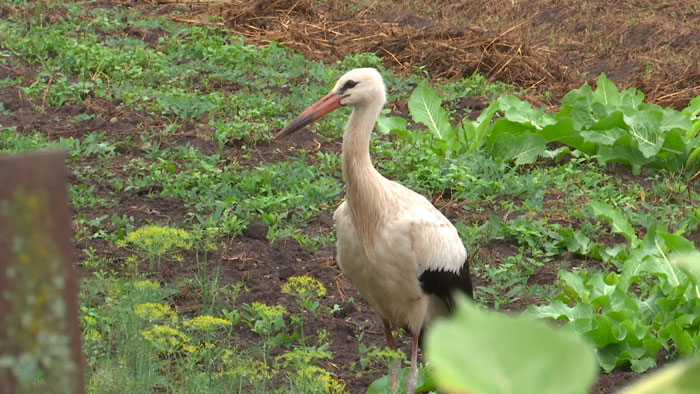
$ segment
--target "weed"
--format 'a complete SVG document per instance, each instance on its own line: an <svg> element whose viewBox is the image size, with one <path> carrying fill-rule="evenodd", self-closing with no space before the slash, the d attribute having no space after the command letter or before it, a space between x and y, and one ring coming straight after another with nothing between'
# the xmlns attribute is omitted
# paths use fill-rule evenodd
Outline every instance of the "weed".
<svg viewBox="0 0 700 394"><path fill-rule="evenodd" d="M31 150L54 148L58 145L54 142L50 142L43 134L39 133L19 134L13 129L9 129L5 128L4 131L0 126L0 153L12 153Z"/></svg>

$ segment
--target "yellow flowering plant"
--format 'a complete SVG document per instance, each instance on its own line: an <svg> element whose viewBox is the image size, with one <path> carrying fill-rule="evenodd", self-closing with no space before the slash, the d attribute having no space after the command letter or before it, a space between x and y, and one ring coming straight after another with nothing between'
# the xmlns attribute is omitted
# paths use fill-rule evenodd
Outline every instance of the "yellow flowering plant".
<svg viewBox="0 0 700 394"><path fill-rule="evenodd" d="M142 330L141 333L142 337L159 351L167 354L171 354L181 349L185 346L189 345L191 338L184 333L170 326L164 325L157 325L148 330Z"/></svg>
<svg viewBox="0 0 700 394"><path fill-rule="evenodd" d="M286 308L280 305L270 306L259 302L255 302L251 305L244 305L243 307L247 312L245 315L245 322L248 324L252 331L264 337L270 336L285 327L286 325L284 318L288 313Z"/></svg>
<svg viewBox="0 0 700 394"><path fill-rule="evenodd" d="M314 278L306 275L301 276L292 276L283 284L281 289L282 293L291 295L296 298L301 310L301 316L299 320L301 335L301 343L305 342L304 329L304 312L307 310L314 314L316 313L321 305L319 299L325 296L326 292L326 288L321 282Z"/></svg>
<svg viewBox="0 0 700 394"><path fill-rule="evenodd" d="M149 260L149 266L151 270L159 269L163 256L173 252L177 249L190 249L191 246L192 236L184 230L162 226L152 225L146 225L128 234L125 241L136 246L143 251Z"/></svg>
<svg viewBox="0 0 700 394"><path fill-rule="evenodd" d="M279 305L271 306L259 302L255 302L250 305L246 304L242 307L245 311L243 320L252 330L263 338L263 356L265 363L267 350L270 344L277 345L290 342L290 338L284 333L280 331L286 327L284 318L288 313L287 309L283 306Z"/></svg>
<svg viewBox="0 0 700 394"><path fill-rule="evenodd" d="M84 341L89 342L99 343L103 340L103 336L99 330L98 321L94 316L87 314L83 315L83 331L82 333Z"/></svg>
<svg viewBox="0 0 700 394"><path fill-rule="evenodd" d="M280 368L288 368L299 369L309 365L312 365L321 360L332 359L332 353L325 348L309 347L297 347L280 355L275 358L276 365Z"/></svg>
<svg viewBox="0 0 700 394"><path fill-rule="evenodd" d="M236 379L244 379L249 383L250 389L259 388L263 388L262 392L265 392L264 387L269 380L278 372L271 369L267 364L260 360L246 357L247 358L238 358L225 361L225 366L220 374L225 376L232 377Z"/></svg>
<svg viewBox="0 0 700 394"><path fill-rule="evenodd" d="M177 323L178 317L176 313L169 305L149 302L134 305L133 309L136 316L141 318L150 322L157 321L168 320L173 323Z"/></svg>
<svg viewBox="0 0 700 394"><path fill-rule="evenodd" d="M321 282L314 278L306 275L302 276L291 276L283 286L282 284L282 293L291 295L298 299L300 306L304 309L306 309L313 313L317 311L321 303L313 298L323 298L326 294L326 288Z"/></svg>
<svg viewBox="0 0 700 394"><path fill-rule="evenodd" d="M214 376L214 364L216 360L214 353L217 349L216 343L213 343L214 337L214 332L219 329L224 328L228 329L232 327L232 323L228 320L210 315L201 315L193 318L193 319L186 321L183 325L187 328L193 331L199 331L204 333L205 340L202 344L202 360L207 366L206 376L210 385Z"/></svg>
<svg viewBox="0 0 700 394"><path fill-rule="evenodd" d="M347 393L345 389L345 384L336 379L332 373L320 367L310 365L298 370L293 378L296 386L305 393L317 394L342 394Z"/></svg>
<svg viewBox="0 0 700 394"><path fill-rule="evenodd" d="M188 321L184 322L184 326L192 329L206 332L210 332L223 327L229 327L233 324L228 320L221 318L208 315L202 315L194 318Z"/></svg>
<svg viewBox="0 0 700 394"><path fill-rule="evenodd" d="M150 280L141 280L133 283L134 288L138 290L147 291L152 291L160 289L160 284L157 283Z"/></svg>

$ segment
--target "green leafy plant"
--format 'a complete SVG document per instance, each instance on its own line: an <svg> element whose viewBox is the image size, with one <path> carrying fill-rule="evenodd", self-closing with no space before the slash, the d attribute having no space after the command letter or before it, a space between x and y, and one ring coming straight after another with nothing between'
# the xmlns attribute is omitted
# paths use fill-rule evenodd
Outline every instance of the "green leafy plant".
<svg viewBox="0 0 700 394"><path fill-rule="evenodd" d="M427 145L437 154L441 156L452 156L467 152L473 152L480 148L485 142L490 123L499 108L499 104L495 102L488 106L480 115L475 122L465 118L457 127L453 127L449 114L446 109L442 107L441 100L434 91L425 84L421 84L414 91L410 97L408 104L413 120L426 126L431 133L430 137L415 134L408 131L408 124L405 119L398 117L388 118L382 115L378 121L378 129L384 133L392 132L398 135L413 141L428 140Z"/></svg>
<svg viewBox="0 0 700 394"><path fill-rule="evenodd" d="M13 153L30 150L41 149L56 148L58 144L49 141L46 136L40 133L17 133L15 129L1 128L0 126L0 153Z"/></svg>
<svg viewBox="0 0 700 394"><path fill-rule="evenodd" d="M621 365L629 365L635 372L642 372L655 366L659 350L664 347L672 355L688 356L695 353L700 345L700 294L695 284L688 275L671 263L670 253L696 253L693 243L679 235L665 232L653 223L647 230L645 237L639 240L634 229L623 215L611 206L600 202L590 202L593 213L609 221L612 232L622 234L630 244L619 244L611 247L591 246L589 240L578 244L576 251L589 254L615 265L619 272L578 273L564 270L559 272L559 285L561 292L549 305L530 306L528 311L538 317L546 317L564 321L569 328L584 335L598 348L597 357L602 368L607 372Z"/></svg>
<svg viewBox="0 0 700 394"><path fill-rule="evenodd" d="M642 167L675 170L693 166L700 155L699 119L700 100L696 99L682 112L643 102L644 94L633 88L621 91L602 73L595 91L586 83L581 88L570 91L562 100L561 110L555 115L533 108L529 103L507 94L502 95L485 109L476 121L463 120L459 126L453 127L448 111L442 107L440 98L423 83L415 89L409 101L409 108L413 120L426 126L433 136L427 144L436 154L448 157L459 153L472 152L483 146L493 156L519 165L532 163L541 156L558 157L575 149L591 155L603 164L614 162L629 165L635 173L639 173ZM408 121L399 117L381 117L378 126L381 132L393 132L414 141L426 137L417 137L408 131ZM548 151L548 144L554 142L566 144L569 148ZM504 115L491 122L497 113Z"/></svg>
<svg viewBox="0 0 700 394"><path fill-rule="evenodd" d="M41 72L30 86L21 88L27 95L38 101L43 105L56 106L60 106L68 102L81 102L90 92L94 86L94 83L89 81L82 81L74 83L70 82L66 75L59 73L55 74L46 72Z"/></svg>
<svg viewBox="0 0 700 394"><path fill-rule="evenodd" d="M410 371L409 368L402 368L399 373L397 386L395 390L392 390L392 384L390 376L384 376L371 383L366 392L366 394L383 394L390 393L392 394L405 392L406 380ZM435 382L431 375L430 371L424 368L419 368L416 392L432 392L436 390ZM405 359L404 355L400 354L401 359L393 359L393 356L389 356L391 361L387 360L388 365L394 365L391 363ZM382 353L377 356L382 358ZM385 349L385 351L390 351L390 349Z"/></svg>
<svg viewBox="0 0 700 394"><path fill-rule="evenodd" d="M618 162L631 166L634 172L639 172L641 167L658 167L672 169L677 169L687 164L691 150L695 149L700 141L690 128L691 120L687 112L679 112L674 110L643 102L644 94L633 88L619 92L613 83L603 74L598 78L597 87L594 92L586 83L579 89L569 92L562 100L562 107L557 115L558 120L570 119L573 127L581 138L568 140L578 142L576 147L595 155L601 163Z"/></svg>
<svg viewBox="0 0 700 394"><path fill-rule="evenodd" d="M633 88L620 92L603 73L598 79L595 91L587 84L566 94L562 100L562 106L557 114L552 115L533 109L515 97L506 95L499 98L504 117L495 121L489 139L493 146L492 153L497 154L514 142L524 143L532 148L528 154L520 163L532 162L546 151L546 143L559 142L596 157L600 163L618 162L630 166L635 173L639 173L642 167L676 170L693 163L691 158L700 142L700 138L691 126L697 102L682 112L643 102L644 94ZM502 156L507 159L512 155Z"/></svg>

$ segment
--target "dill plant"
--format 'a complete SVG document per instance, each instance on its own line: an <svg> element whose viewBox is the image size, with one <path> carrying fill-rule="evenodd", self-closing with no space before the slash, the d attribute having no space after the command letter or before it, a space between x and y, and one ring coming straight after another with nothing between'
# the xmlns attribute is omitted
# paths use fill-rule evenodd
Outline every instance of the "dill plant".
<svg viewBox="0 0 700 394"><path fill-rule="evenodd" d="M149 266L150 270L159 269L164 256L173 252L177 249L191 249L191 235L184 230L161 226L153 225L147 225L136 230L128 234L125 241L128 243L136 245L139 249L143 251L149 260Z"/></svg>
<svg viewBox="0 0 700 394"><path fill-rule="evenodd" d="M294 378L294 382L299 392L319 394L325 393L334 394L339 394L346 393L345 388L345 384L334 378L333 374L326 370L317 366L310 365L297 370Z"/></svg>
<svg viewBox="0 0 700 394"><path fill-rule="evenodd" d="M149 280L129 281L98 273L94 278L87 278L81 311L83 318L83 331L87 339L84 344L90 370L89 386L91 391L108 393L115 392L131 393L147 391L167 384L168 378L160 373L167 361L159 357L167 348L166 329L153 328L157 326L176 326L179 319L174 310L163 301L172 294L172 290ZM119 382L119 391L113 391L113 382ZM149 338L145 331L154 332L154 337ZM152 341L161 341L163 346L153 345Z"/></svg>
<svg viewBox="0 0 700 394"><path fill-rule="evenodd" d="M271 306L259 302L255 302L250 305L247 304L242 307L246 312L243 320L250 328L255 333L261 336L263 340L262 350L263 356L263 360L267 365L267 355L270 345L281 343L288 338L280 332L286 325L284 318L288 313L287 309L283 306L279 305Z"/></svg>
<svg viewBox="0 0 700 394"><path fill-rule="evenodd" d="M205 341L203 346L204 348L204 359L207 365L207 381L208 387L212 388L213 366L215 359L212 354L212 351L217 347L214 343L214 333L218 330L223 328L226 329L232 327L232 323L228 320L221 318L208 315L200 315L182 324L187 328L193 331L202 332L204 335Z"/></svg>
<svg viewBox="0 0 700 394"><path fill-rule="evenodd" d="M302 344L306 339L304 335L304 315L306 310L315 315L320 306L320 302L316 298L320 298L324 297L327 291L323 284L315 278L306 275L302 276L291 276L281 288L282 293L292 295L297 301L300 307L301 315L300 322L301 340Z"/></svg>
<svg viewBox="0 0 700 394"><path fill-rule="evenodd" d="M147 303L136 304L133 309L136 316L148 321L151 322L155 321L168 320L173 323L177 323L178 317L169 305L149 302Z"/></svg>
<svg viewBox="0 0 700 394"><path fill-rule="evenodd" d="M195 254L197 271L196 280L201 290L202 300L206 313L213 313L220 293L223 289L220 285L221 275L221 266L217 264L211 277L209 273L209 262L208 255L210 251L217 250L217 246L213 241L207 240L199 241Z"/></svg>
<svg viewBox="0 0 700 394"><path fill-rule="evenodd" d="M237 357L233 351L227 349L223 353L221 357L223 364L222 371L218 374L231 380L237 384L237 392L242 393L257 392L256 388L264 387L266 384L277 372L261 360L247 357Z"/></svg>
<svg viewBox="0 0 700 394"><path fill-rule="evenodd" d="M171 355L186 347L191 341L190 337L181 331L173 327L166 325L155 325L150 329L141 331L141 336L154 347L159 352L167 355Z"/></svg>
<svg viewBox="0 0 700 394"><path fill-rule="evenodd" d="M332 354L322 346L321 348L309 347L300 347L284 353L276 357L275 364L277 369L286 369L286 375L292 392L317 393L345 393L345 384L337 380L334 374L316 365L316 363L322 360L328 360L332 358Z"/></svg>

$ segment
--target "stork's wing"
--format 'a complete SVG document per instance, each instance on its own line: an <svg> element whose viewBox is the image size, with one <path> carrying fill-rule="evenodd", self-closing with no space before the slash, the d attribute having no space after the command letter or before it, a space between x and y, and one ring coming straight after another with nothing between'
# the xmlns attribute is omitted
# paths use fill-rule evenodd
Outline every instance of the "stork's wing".
<svg viewBox="0 0 700 394"><path fill-rule="evenodd" d="M448 219L443 215L424 197L404 188L406 192L397 203L392 213L383 224L380 232L381 244L392 249L384 252L392 253L408 262L412 261L417 275L421 275L426 270L458 272L467 258L467 254L456 229Z"/></svg>
<svg viewBox="0 0 700 394"><path fill-rule="evenodd" d="M393 253L395 261L403 261L406 268L412 265L415 270L415 276L424 292L436 295L444 301L449 311L454 307L453 291L458 290L472 297L472 289L467 254L455 227L426 199L416 194L405 205L395 212L401 212L394 216L394 220L387 221L381 233L383 240L378 248L393 245L392 251L383 250L384 258L390 258L384 253Z"/></svg>

